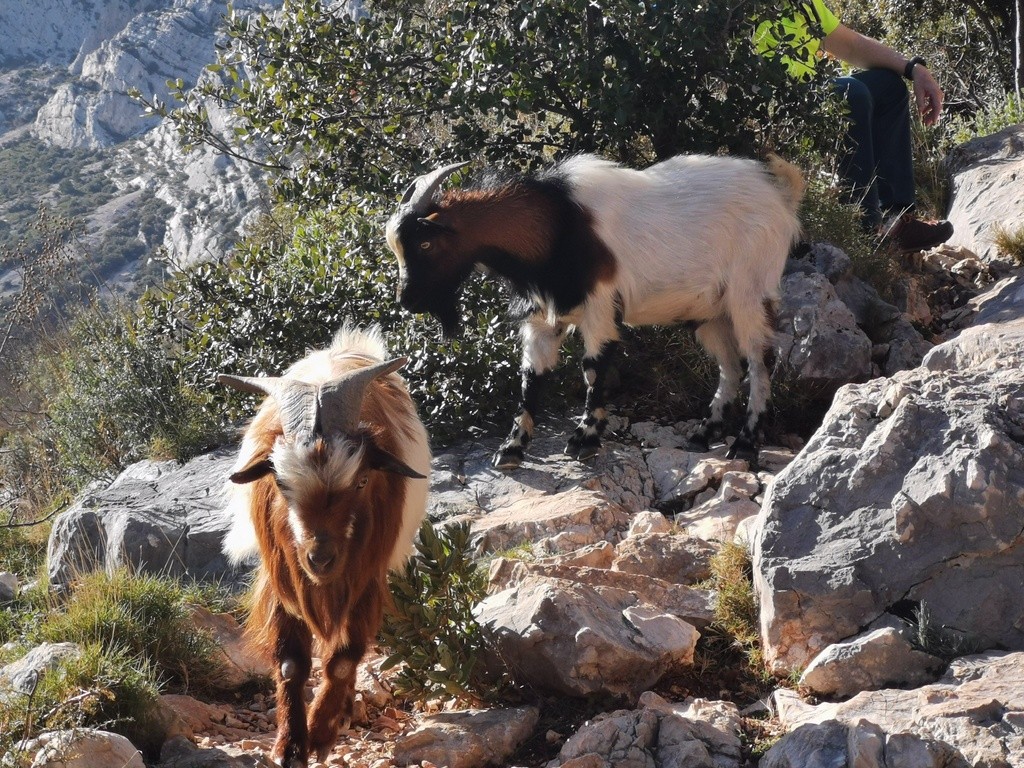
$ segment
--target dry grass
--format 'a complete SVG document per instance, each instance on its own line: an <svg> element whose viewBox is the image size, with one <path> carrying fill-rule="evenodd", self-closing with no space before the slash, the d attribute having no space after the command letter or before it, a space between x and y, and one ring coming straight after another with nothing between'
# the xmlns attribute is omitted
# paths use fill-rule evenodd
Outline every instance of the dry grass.
<svg viewBox="0 0 1024 768"><path fill-rule="evenodd" d="M1024 265L1024 223L1014 228L1001 222L992 225L991 239L1000 254L1014 261L1018 264Z"/></svg>

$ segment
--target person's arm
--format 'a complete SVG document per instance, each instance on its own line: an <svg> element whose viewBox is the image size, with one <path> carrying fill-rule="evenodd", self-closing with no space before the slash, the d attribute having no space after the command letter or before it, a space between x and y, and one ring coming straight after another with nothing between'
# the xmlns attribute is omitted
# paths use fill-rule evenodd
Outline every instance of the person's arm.
<svg viewBox="0 0 1024 768"><path fill-rule="evenodd" d="M908 63L908 59L879 41L861 34L841 24L821 40L821 48L830 55L859 68L882 68L889 69L902 76ZM943 104L943 91L925 66L917 63L912 69L912 80L916 103L923 122L927 125L934 125L940 117Z"/></svg>

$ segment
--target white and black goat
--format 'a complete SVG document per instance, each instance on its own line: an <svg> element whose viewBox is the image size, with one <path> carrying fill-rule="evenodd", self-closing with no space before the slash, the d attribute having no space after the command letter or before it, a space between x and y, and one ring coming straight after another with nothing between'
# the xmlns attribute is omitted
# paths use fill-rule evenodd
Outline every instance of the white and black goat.
<svg viewBox="0 0 1024 768"><path fill-rule="evenodd" d="M426 509L430 453L426 433L402 379L395 372L406 360L387 360L380 333L344 327L328 349L315 351L289 368L283 377L259 378L220 376L220 382L245 391L268 395L246 432L231 479L233 525L224 547L235 562L259 552L259 565L246 632L251 642L274 662L278 732L272 755L277 764L290 768L305 768L311 751L323 761L352 712L356 667L377 632L388 595L386 571L403 565ZM314 640L323 663L323 681L307 715L303 689L310 674Z"/></svg>
<svg viewBox="0 0 1024 768"><path fill-rule="evenodd" d="M557 363L562 340L571 326L580 330L584 343L583 373L588 387L584 414L565 451L580 459L595 455L607 422L602 384L623 325L692 323L702 346L717 359L721 375L709 416L691 440L702 449L723 433L725 408L736 398L742 377L741 360L747 360L750 384L747 417L729 453L756 460L756 436L771 390L764 356L773 334L773 308L787 255L801 229L796 213L805 186L798 168L774 156L767 162L716 156L676 156L640 172L591 155L579 155L534 175L439 193L442 182L465 163L447 166L415 179L387 224L387 242L400 263L399 301L408 311L434 314L447 336L459 330L461 286L475 268L506 278L518 300L530 306L523 323L522 403L511 433L494 457L495 467L517 467L532 436L541 380Z"/></svg>

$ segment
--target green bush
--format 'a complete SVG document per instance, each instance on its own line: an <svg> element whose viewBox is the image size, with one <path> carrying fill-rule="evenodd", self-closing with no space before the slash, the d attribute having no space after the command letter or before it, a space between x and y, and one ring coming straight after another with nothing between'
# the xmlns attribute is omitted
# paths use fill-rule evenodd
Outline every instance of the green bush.
<svg viewBox="0 0 1024 768"><path fill-rule="evenodd" d="M65 660L45 673L30 696L15 694L0 699L0 752L6 756L18 756L20 740L34 737L44 731L92 727L120 733L149 754L155 754L163 740L165 727L156 714L159 690L151 669L145 659L119 648L104 648L94 642L85 646L79 658Z"/></svg>
<svg viewBox="0 0 1024 768"><path fill-rule="evenodd" d="M473 616L473 608L486 594L486 576L471 557L469 524L448 525L436 532L428 519L421 526L414 556L401 574L393 574L390 583L395 609L386 615L380 637L392 653L382 666L387 669L403 664L396 676L396 694L414 699L451 698L474 704L497 701L509 693L512 685L505 672L489 670L486 664L486 649L480 627Z"/></svg>
<svg viewBox="0 0 1024 768"><path fill-rule="evenodd" d="M140 332L152 345L161 339L169 345L186 387L228 402L227 419L235 421L253 412L252 398L209 386L217 372L278 375L310 349L326 345L346 318L362 326L380 324L392 353L411 358L403 373L435 441L463 433L467 428L489 425L497 410L503 419L517 388L518 355L516 330L498 318L505 303L496 284L478 280L467 288L465 298L467 325L463 339L443 341L434 322L411 316L398 305L395 296L397 266L380 239L380 217L353 209L315 213L279 227L265 226L260 241L247 241L228 261L203 265L181 274L144 298L144 319Z"/></svg>
<svg viewBox="0 0 1024 768"><path fill-rule="evenodd" d="M155 683L165 690L199 695L217 692L223 672L221 651L212 636L196 627L191 617L191 592L175 580L121 570L109 575L98 571L82 577L67 600L44 618L38 629L36 640L55 642L75 642L85 646L97 644L107 653L121 652L144 661L151 670Z"/></svg>
<svg viewBox="0 0 1024 768"><path fill-rule="evenodd" d="M139 334L134 315L124 306L97 305L89 309L71 326L66 343L52 362L50 389L46 404L49 418L42 430L56 460L64 470L71 486L97 477L119 472L135 461L150 457L187 459L217 444L224 436L202 411L207 396L183 382L171 363L166 348L158 338L144 338Z"/></svg>

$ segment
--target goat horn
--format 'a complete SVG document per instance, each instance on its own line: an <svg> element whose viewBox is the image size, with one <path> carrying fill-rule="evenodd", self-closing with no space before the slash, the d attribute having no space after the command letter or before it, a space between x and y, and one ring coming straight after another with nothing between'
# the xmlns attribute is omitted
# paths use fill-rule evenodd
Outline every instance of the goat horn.
<svg viewBox="0 0 1024 768"><path fill-rule="evenodd" d="M357 430L362 403L367 386L374 380L397 370L407 363L407 358L402 357L349 372L342 377L321 386L319 394L319 425L324 436L341 433L352 434Z"/></svg>
<svg viewBox="0 0 1024 768"><path fill-rule="evenodd" d="M411 184L404 195L400 204L400 209L419 215L426 212L435 193L446 178L458 170L468 165L468 160L448 165L437 169L416 179Z"/></svg>
<svg viewBox="0 0 1024 768"><path fill-rule="evenodd" d="M294 437L314 434L317 418L317 388L313 385L296 380L278 377L241 377L224 374L218 374L217 379L220 383L245 392L268 395L274 398L278 405L283 430L286 437Z"/></svg>

